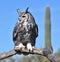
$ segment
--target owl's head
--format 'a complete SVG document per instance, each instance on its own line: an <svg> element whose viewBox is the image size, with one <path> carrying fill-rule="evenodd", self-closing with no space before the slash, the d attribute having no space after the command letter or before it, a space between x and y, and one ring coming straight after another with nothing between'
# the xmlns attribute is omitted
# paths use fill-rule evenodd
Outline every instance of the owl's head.
<svg viewBox="0 0 60 62"><path fill-rule="evenodd" d="M24 12L21 12L20 9L17 9L18 15L19 15L18 19L19 21L28 20L34 19L34 18L30 12L28 11L28 7Z"/></svg>

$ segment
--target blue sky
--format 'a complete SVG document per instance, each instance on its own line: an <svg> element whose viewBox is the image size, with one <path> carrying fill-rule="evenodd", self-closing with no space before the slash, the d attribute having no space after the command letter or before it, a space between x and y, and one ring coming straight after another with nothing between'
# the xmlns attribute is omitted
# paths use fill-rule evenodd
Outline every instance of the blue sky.
<svg viewBox="0 0 60 62"><path fill-rule="evenodd" d="M45 10L46 6L49 6L51 11L51 26L52 24L51 29L51 38L52 44L54 51L54 52L58 51L58 50L60 47L60 27L59 29L60 25L60 0L49 0L51 1L47 0L0 0L0 53L8 51L14 48L14 44L12 39L12 35L13 29L18 19L18 15L16 10L17 10L19 7L21 11L23 11L28 7L29 7L29 11L31 12L34 17L36 22L38 25L39 31L39 35L36 42L36 47L39 48L43 48L44 46L44 35L45 37L44 33L45 35L44 31L45 33L44 29L45 25L44 27L45 15Z"/></svg>

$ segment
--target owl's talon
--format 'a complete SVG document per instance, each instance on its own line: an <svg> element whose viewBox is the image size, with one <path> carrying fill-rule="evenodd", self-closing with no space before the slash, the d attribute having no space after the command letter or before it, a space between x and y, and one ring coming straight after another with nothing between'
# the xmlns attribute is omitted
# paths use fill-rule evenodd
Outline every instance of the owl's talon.
<svg viewBox="0 0 60 62"><path fill-rule="evenodd" d="M17 46L14 47L15 50L18 50L21 49Z"/></svg>
<svg viewBox="0 0 60 62"><path fill-rule="evenodd" d="M15 46L15 50L19 50L23 48L25 48L25 46L21 43L17 46Z"/></svg>
<svg viewBox="0 0 60 62"><path fill-rule="evenodd" d="M33 49L31 43L28 43L27 45L27 49L29 50L30 53Z"/></svg>

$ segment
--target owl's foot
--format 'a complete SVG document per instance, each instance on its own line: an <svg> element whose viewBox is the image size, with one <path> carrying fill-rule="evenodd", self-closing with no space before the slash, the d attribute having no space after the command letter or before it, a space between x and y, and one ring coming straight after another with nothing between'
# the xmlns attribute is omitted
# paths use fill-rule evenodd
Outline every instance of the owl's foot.
<svg viewBox="0 0 60 62"><path fill-rule="evenodd" d="M31 43L27 43L27 48L29 51L33 51L33 47L32 47Z"/></svg>
<svg viewBox="0 0 60 62"><path fill-rule="evenodd" d="M25 48L25 46L21 43L17 46L15 46L15 50L20 50L21 48Z"/></svg>

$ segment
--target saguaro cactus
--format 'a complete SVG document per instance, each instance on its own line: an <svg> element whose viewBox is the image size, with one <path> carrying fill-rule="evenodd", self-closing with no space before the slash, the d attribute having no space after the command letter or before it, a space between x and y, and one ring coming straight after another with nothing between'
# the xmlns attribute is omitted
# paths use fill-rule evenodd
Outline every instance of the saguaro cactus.
<svg viewBox="0 0 60 62"><path fill-rule="evenodd" d="M48 7L46 7L45 20L45 47L48 48L52 48L51 43L51 27L50 14L50 8Z"/></svg>

